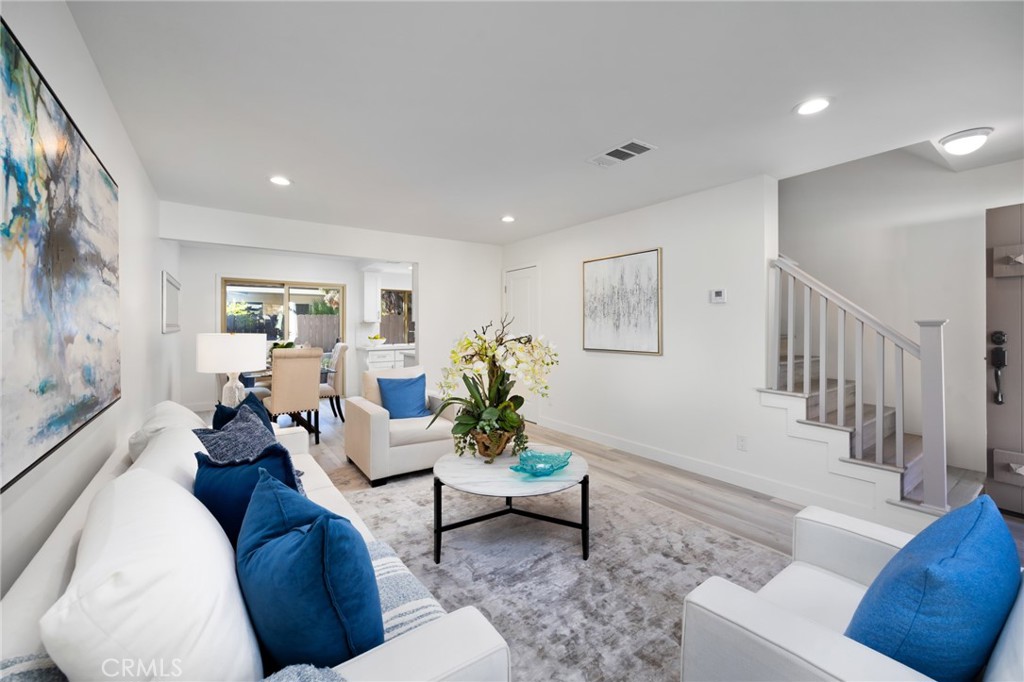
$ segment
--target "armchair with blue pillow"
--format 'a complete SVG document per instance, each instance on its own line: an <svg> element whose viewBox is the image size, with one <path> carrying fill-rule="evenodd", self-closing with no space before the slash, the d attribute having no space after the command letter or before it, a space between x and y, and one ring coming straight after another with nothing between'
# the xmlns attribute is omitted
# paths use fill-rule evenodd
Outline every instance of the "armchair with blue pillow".
<svg viewBox="0 0 1024 682"><path fill-rule="evenodd" d="M755 594L716 576L688 594L683 605L681 680L771 679L776 680L936 680L966 682L973 680L1024 680L1024 590L1021 586L1021 562L1014 542L992 499L984 495L968 505L942 516L916 536L824 509L807 507L794 518L793 562Z"/></svg>
<svg viewBox="0 0 1024 682"><path fill-rule="evenodd" d="M392 476L431 468L440 457L453 449L451 431L454 419L454 408L447 411L431 425L432 414L441 404L440 396L427 392L425 369L421 366L365 372L362 379L363 396L346 398L345 452L347 456L376 487Z"/></svg>

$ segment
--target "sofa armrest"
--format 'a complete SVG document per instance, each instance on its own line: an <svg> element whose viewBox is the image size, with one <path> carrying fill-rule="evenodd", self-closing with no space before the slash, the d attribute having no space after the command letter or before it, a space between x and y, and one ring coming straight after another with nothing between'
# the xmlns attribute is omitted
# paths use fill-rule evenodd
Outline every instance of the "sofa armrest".
<svg viewBox="0 0 1024 682"><path fill-rule="evenodd" d="M442 397L439 393L428 391L427 395L428 403L428 407L432 413L436 413L443 401ZM456 415L457 409L455 405L450 405L442 412L441 417L445 418L454 423Z"/></svg>
<svg viewBox="0 0 1024 682"><path fill-rule="evenodd" d="M386 463L390 442L389 425L390 415L384 408L362 397L346 398L346 423L344 431L346 456L357 465L371 481L386 477Z"/></svg>
<svg viewBox="0 0 1024 682"><path fill-rule="evenodd" d="M691 592L684 600L682 634L681 680L690 680L929 680L926 676L855 641L767 601L753 593L722 578L713 577Z"/></svg>
<svg viewBox="0 0 1024 682"><path fill-rule="evenodd" d="M275 438L293 455L309 454L309 433L305 428L297 426L289 427L281 427L272 422Z"/></svg>
<svg viewBox="0 0 1024 682"><path fill-rule="evenodd" d="M870 584L888 562L914 535L843 514L811 506L800 511L794 519L793 550L793 559L817 566L866 586Z"/></svg>
<svg viewBox="0 0 1024 682"><path fill-rule="evenodd" d="M510 678L510 655L508 645L487 619L475 607L466 607L414 629L334 668L347 679L363 682L407 680L470 682L507 682Z"/></svg>

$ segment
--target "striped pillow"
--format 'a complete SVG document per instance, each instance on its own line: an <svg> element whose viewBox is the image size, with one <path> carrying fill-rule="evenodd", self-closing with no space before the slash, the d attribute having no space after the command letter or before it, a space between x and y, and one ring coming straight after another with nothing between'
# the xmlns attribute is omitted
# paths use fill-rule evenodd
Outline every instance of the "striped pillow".
<svg viewBox="0 0 1024 682"><path fill-rule="evenodd" d="M426 623L441 617L447 613L430 593L409 570L388 544L382 541L368 542L368 547L379 591L383 620L385 641L392 639Z"/></svg>

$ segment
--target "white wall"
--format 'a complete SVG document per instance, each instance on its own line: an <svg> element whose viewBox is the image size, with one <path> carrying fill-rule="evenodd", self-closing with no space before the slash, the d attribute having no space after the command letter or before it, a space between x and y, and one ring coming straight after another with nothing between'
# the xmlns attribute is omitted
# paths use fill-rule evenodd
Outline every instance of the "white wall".
<svg viewBox="0 0 1024 682"><path fill-rule="evenodd" d="M946 401L949 463L957 466L985 472L986 331L985 322L985 209L1020 202L1024 199L1024 165L1020 161L955 173L904 151L895 151L780 181L780 251L799 262L800 267L914 340L920 338L915 319L945 319ZM919 375L916 361L907 362L907 394L908 430L917 430L920 411Z"/></svg>
<svg viewBox="0 0 1024 682"><path fill-rule="evenodd" d="M119 185L122 399L2 495L2 591L7 589L93 475L114 450L124 448L128 436L140 423L147 408L158 401L170 397L176 389L180 335L161 335L161 268L176 274L178 263L178 245L158 240L156 196L147 175L123 127L67 7L62 3L3 3L3 16Z"/></svg>
<svg viewBox="0 0 1024 682"><path fill-rule="evenodd" d="M346 284L346 341L351 346L346 358L347 395L354 395L358 379L355 369L355 352L351 350L358 320L356 316L362 305L362 276L351 259L337 257L249 248L190 244L182 244L180 257L182 292L182 345L181 349L182 383L181 402L197 411L210 410L220 397L223 379L220 375L201 374L195 371L195 334L220 331L221 309L221 282L224 277L338 284Z"/></svg>
<svg viewBox="0 0 1024 682"><path fill-rule="evenodd" d="M534 332L544 334L559 348L560 364L552 373L550 398L539 403L539 423L683 468L795 500L826 501L800 477L803 469L824 470L824 448L810 443L789 442L782 416L761 406L756 389L764 386L766 359L767 262L777 251L776 181L758 177L555 232L504 247L504 269L533 265L540 266L540 327ZM656 247L663 248L664 350L662 357L582 351L581 268L584 260ZM712 306L707 299L712 288L727 288L728 304ZM747 436L748 452L737 451L737 435ZM774 457L784 450L788 456L784 462Z"/></svg>
<svg viewBox="0 0 1024 682"><path fill-rule="evenodd" d="M453 343L462 333L500 316L500 288L501 248L492 245L431 238L261 216L168 202L160 202L160 233L163 238L193 243L183 247L183 253L191 253L197 244L214 244L271 249L281 258L281 252L307 252L313 247L321 255L414 263L413 284L417 299L417 352L428 373L428 383L435 384L440 378L440 370L448 361L448 354ZM360 278L348 293L350 322L358 322L357 315L361 314L361 282ZM359 325L350 339L350 346L361 344L366 325ZM307 255L297 256L284 267L291 268L310 261ZM183 357L195 340L187 333L183 335ZM350 365L349 387L359 380L357 367ZM213 329L215 310L211 307L205 323ZM209 295L214 297L216 284L208 280ZM206 271L201 277L212 277L211 270ZM350 351L350 362L354 362L356 354ZM190 372L187 358L183 372ZM350 387L350 395L359 393ZM191 285L183 279L183 286Z"/></svg>

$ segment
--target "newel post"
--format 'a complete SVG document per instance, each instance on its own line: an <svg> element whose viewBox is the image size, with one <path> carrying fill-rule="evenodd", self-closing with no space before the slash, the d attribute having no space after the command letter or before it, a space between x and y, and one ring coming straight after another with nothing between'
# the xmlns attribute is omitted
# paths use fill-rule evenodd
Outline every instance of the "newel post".
<svg viewBox="0 0 1024 682"><path fill-rule="evenodd" d="M923 504L943 510L947 509L945 397L943 326L949 320L922 320L917 322L920 328L920 348L923 456L924 473L923 486Z"/></svg>

